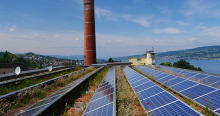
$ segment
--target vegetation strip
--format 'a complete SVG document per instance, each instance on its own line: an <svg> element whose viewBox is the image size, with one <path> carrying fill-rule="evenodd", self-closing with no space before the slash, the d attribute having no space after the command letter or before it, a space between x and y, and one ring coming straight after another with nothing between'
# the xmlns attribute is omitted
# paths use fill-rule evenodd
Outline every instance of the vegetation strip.
<svg viewBox="0 0 220 116"><path fill-rule="evenodd" d="M74 106L75 107L75 104L74 104L78 98L82 97L82 95L84 95L87 90L89 86L90 80L94 78L97 73L98 72L94 73L92 74L94 75L86 76L86 79L81 83L73 89L70 91L64 96L57 101L43 112L42 111L41 115L49 116L47 115L61 115L65 113L65 111L69 110L69 108ZM81 109L81 106L80 108L74 108L74 110ZM85 105L86 104L82 105L85 106Z"/></svg>
<svg viewBox="0 0 220 116"><path fill-rule="evenodd" d="M208 108L204 108L196 104L196 102L192 101L186 97L179 94L178 92L174 91L166 86L160 83L154 79L148 76L136 69L136 67L132 67L132 69L133 69L150 80L161 87L165 90L172 94L181 100L186 103L190 106L192 107L203 114L207 116L215 116L215 114L211 112Z"/></svg>
<svg viewBox="0 0 220 116"><path fill-rule="evenodd" d="M84 92L81 92L80 95L82 97L76 98L76 100L67 104L66 102L64 113L60 116L73 116L71 115L77 116L81 116L84 112L87 106L92 98L92 97L95 93L95 92L97 89L99 85L105 76L109 69L110 68L105 68L103 69L99 72L94 75L95 76L90 77L89 81L89 85L88 88L84 88L88 91ZM82 104L81 108L79 105L77 108L77 104ZM84 89L83 91L85 91Z"/></svg>
<svg viewBox="0 0 220 116"><path fill-rule="evenodd" d="M20 90L26 87L28 87L36 84L39 83L39 84L43 82L48 82L57 77L60 76L70 73L74 71L76 71L80 69L83 69L81 68L75 68L77 69L73 69L68 71L62 72L62 71L59 73L53 74L47 77L46 76L44 77L40 76L39 78L25 79L20 82L21 83L15 84L11 84L7 86L0 86L0 95L4 95L14 91ZM1 100L1 96L0 98Z"/></svg>
<svg viewBox="0 0 220 116"><path fill-rule="evenodd" d="M146 115L139 101L137 96L133 91L125 76L123 72L122 67L118 66L116 68L116 93L117 97L116 98L117 110L117 114L118 116L137 115Z"/></svg>
<svg viewBox="0 0 220 116"><path fill-rule="evenodd" d="M59 99L63 98L65 96L76 87L82 83L94 74L96 73L104 67L101 67L93 71L88 74L87 74L80 78L75 81L72 82L65 86L64 87L53 94L42 100L30 107L23 112L22 112L16 116L30 115L30 114L34 116L38 116L37 115L43 114L44 111L49 108L53 106L53 104L59 101ZM43 104L41 103L45 104L47 103L49 104L45 105L38 110L32 110L33 108L37 108ZM68 95L67 97L69 97ZM49 98L49 102L48 100ZM48 113L47 111L46 113Z"/></svg>
<svg viewBox="0 0 220 116"><path fill-rule="evenodd" d="M7 114L9 115L13 115L19 112L20 112L19 109L22 110L42 99L50 95L56 91L62 88L62 87L86 74L94 70L94 67L88 67L90 68L82 69L80 70L63 76L57 77L55 81L54 79L53 82L49 83L42 84L38 86L33 87L24 91L20 91L17 93L10 96L8 96L2 95L5 96L4 98L0 99L0 115L5 113L8 112ZM87 71L84 71L85 70ZM8 111L9 110L11 111Z"/></svg>

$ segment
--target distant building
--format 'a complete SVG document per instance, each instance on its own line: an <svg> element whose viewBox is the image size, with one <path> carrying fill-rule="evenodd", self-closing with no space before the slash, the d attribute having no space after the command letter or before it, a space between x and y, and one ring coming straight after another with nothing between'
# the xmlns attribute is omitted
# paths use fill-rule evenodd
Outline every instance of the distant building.
<svg viewBox="0 0 220 116"><path fill-rule="evenodd" d="M154 48L152 48L152 50L147 51L146 49L145 57L141 58L129 58L129 62L130 62L134 63L131 65L155 65L155 55Z"/></svg>
<svg viewBox="0 0 220 116"><path fill-rule="evenodd" d="M21 69L21 71L27 71L28 69L27 65L26 67L24 63L0 63L0 74L2 74L13 73L16 67L19 66Z"/></svg>

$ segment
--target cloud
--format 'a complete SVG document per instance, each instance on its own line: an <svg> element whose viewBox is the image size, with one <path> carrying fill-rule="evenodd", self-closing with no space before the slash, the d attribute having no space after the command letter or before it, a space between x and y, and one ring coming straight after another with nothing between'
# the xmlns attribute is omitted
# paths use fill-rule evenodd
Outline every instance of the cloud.
<svg viewBox="0 0 220 116"><path fill-rule="evenodd" d="M193 38L189 39L189 41L194 41L198 39L196 38Z"/></svg>
<svg viewBox="0 0 220 116"><path fill-rule="evenodd" d="M186 23L182 21L176 21L176 23L177 23L184 26L189 25L190 25L190 23Z"/></svg>
<svg viewBox="0 0 220 116"><path fill-rule="evenodd" d="M80 16L74 15L73 16L79 19L83 19L85 18Z"/></svg>
<svg viewBox="0 0 220 116"><path fill-rule="evenodd" d="M129 15L125 14L121 16L126 20L134 22L139 24L145 27L150 27L151 24L149 20L149 19L153 18L151 16L147 16L137 17L132 17Z"/></svg>
<svg viewBox="0 0 220 116"><path fill-rule="evenodd" d="M55 38L59 38L61 36L57 35L54 35Z"/></svg>
<svg viewBox="0 0 220 116"><path fill-rule="evenodd" d="M162 12L160 13L170 15L172 12L173 11L167 8L162 7L158 7L158 9Z"/></svg>
<svg viewBox="0 0 220 116"><path fill-rule="evenodd" d="M131 21L138 23L143 26L146 27L150 27L150 25L151 25L149 21L148 20L152 17L142 16L144 17L140 17L132 20Z"/></svg>
<svg viewBox="0 0 220 116"><path fill-rule="evenodd" d="M23 53L32 52L41 54L52 55L74 55L72 54L78 55L82 55L83 53L83 48L84 44L83 41L75 41L74 37L75 38L83 38L84 34L83 32L73 31L52 31L48 32L40 31L36 31L19 29L19 30L14 31L12 35L9 31L2 32L1 30L0 35L0 44L2 51L7 50L13 53ZM72 46L76 48L52 48L55 47L61 47L64 46ZM61 37L57 38L54 38L54 35L58 35ZM7 46L10 45L10 47Z"/></svg>
<svg viewBox="0 0 220 116"><path fill-rule="evenodd" d="M183 32L178 29L174 28L166 28L164 29L156 29L151 32L156 33L167 33L174 34L181 33Z"/></svg>
<svg viewBox="0 0 220 116"><path fill-rule="evenodd" d="M80 38L76 38L75 41L78 41L79 39Z"/></svg>
<svg viewBox="0 0 220 116"><path fill-rule="evenodd" d="M220 37L220 32L219 34L220 30L220 27L213 27L211 28L205 28L204 31L201 32L201 35L204 36L209 36L216 37Z"/></svg>
<svg viewBox="0 0 220 116"><path fill-rule="evenodd" d="M96 7L95 10L95 14L99 17L97 18L101 19L101 17L107 17L108 20L117 21L117 18L118 16L110 11L102 8Z"/></svg>
<svg viewBox="0 0 220 116"><path fill-rule="evenodd" d="M11 31L11 32L15 30L14 29L17 27L15 26L12 27L8 30Z"/></svg>
<svg viewBox="0 0 220 116"><path fill-rule="evenodd" d="M83 0L72 0L75 2L81 5L83 5Z"/></svg>
<svg viewBox="0 0 220 116"><path fill-rule="evenodd" d="M95 12L99 19L101 19L101 17L104 17L108 19L108 20L115 21L119 21L117 20L122 18L126 20L131 21L135 23L137 23L145 27L150 27L151 24L149 20L153 17L152 16L148 16L134 17L130 16L132 15L124 14L120 15L116 13L114 13L108 10L101 8L96 8Z"/></svg>
<svg viewBox="0 0 220 116"><path fill-rule="evenodd" d="M182 12L185 16L189 16L198 15L205 16L209 15L207 16L212 16L219 17L220 13L219 2L207 0L186 0L186 3L185 1L184 6Z"/></svg>

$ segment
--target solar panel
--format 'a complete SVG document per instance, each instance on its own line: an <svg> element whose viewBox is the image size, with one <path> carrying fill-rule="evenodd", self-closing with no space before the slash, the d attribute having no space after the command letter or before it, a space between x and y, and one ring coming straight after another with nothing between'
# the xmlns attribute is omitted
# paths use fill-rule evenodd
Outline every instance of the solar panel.
<svg viewBox="0 0 220 116"><path fill-rule="evenodd" d="M179 101L175 101L177 102L172 103L160 108L154 110L147 114L151 115L149 114L154 114L154 116L166 116L164 115L169 116L194 116L198 115L195 111L194 109L188 107L181 102Z"/></svg>
<svg viewBox="0 0 220 116"><path fill-rule="evenodd" d="M220 90L217 90L217 91L209 93L209 94L204 95L200 97L195 98L194 100L205 106L206 106L209 101L209 104L208 105L210 109L211 107L213 111L217 110L215 111L220 110ZM205 100L206 99L208 100Z"/></svg>
<svg viewBox="0 0 220 116"><path fill-rule="evenodd" d="M176 76L170 75L166 76L163 77L165 78L158 79L159 82L164 83L170 80L172 80L176 78Z"/></svg>
<svg viewBox="0 0 220 116"><path fill-rule="evenodd" d="M91 76L103 68L104 67L101 67L93 71L86 75L85 75L79 79L77 79L77 80L70 83L53 94L40 101L33 105L28 108L17 115L18 116L30 116L30 115L34 116L38 115L43 112L43 111L49 107L58 100L78 85Z"/></svg>
<svg viewBox="0 0 220 116"><path fill-rule="evenodd" d="M191 114L196 116L202 115L202 114L193 109L189 106L178 99L174 96L163 89L145 77L141 75L127 66L123 68L123 70L128 80L128 81L132 87L133 91L138 95L138 98L140 102L148 114L157 115L159 116L164 115L169 115L167 114L174 116L179 113L180 114L184 114L184 112L187 114L191 115ZM131 77L132 78L139 79L142 81L137 81L138 85L133 83L132 85ZM143 70L141 71L147 71L142 68L142 67L138 68ZM174 111L178 111L180 112L176 112L176 114L172 113ZM167 109L169 109L170 108L174 110L172 111ZM171 76L170 76L170 78L176 78ZM137 77L133 76L136 75ZM165 110L166 112L162 111ZM151 71L154 72L156 71ZM148 81L143 81L146 80Z"/></svg>
<svg viewBox="0 0 220 116"><path fill-rule="evenodd" d="M198 72L189 71L182 69L175 69L172 67L173 68L169 67L166 67L166 69L172 69L170 70L176 73L179 73L184 74L186 78L190 78L191 80L201 82L207 85L209 85L214 86L212 85L219 87L220 85L220 78L219 76L215 76L207 74L205 74Z"/></svg>
<svg viewBox="0 0 220 116"><path fill-rule="evenodd" d="M175 78L164 83L164 85L171 86L172 86L181 82L185 80L185 79L178 77Z"/></svg>
<svg viewBox="0 0 220 116"><path fill-rule="evenodd" d="M166 77L162 77L162 79L156 80L159 82L165 85L184 96L189 98L194 101L200 105L203 105L203 107L206 107L208 103L209 108L213 110L212 111L219 115L220 105L220 90L206 85L204 84L198 83L184 78L178 77L176 75L176 78L169 80L164 83L164 81L161 81L166 79ZM202 81L212 83L211 78L217 82L215 83L219 83L218 80L218 78L214 76L211 76L203 74L187 73L189 74L193 74L194 76L190 78L194 78L202 80ZM138 69L142 69L142 71L145 70L142 68L146 68L147 67L139 66ZM160 72L159 70L158 72ZM168 73L167 75L169 75Z"/></svg>
<svg viewBox="0 0 220 116"><path fill-rule="evenodd" d="M210 87L200 84L199 84L195 86L181 91L179 92L187 96L192 99L196 98L203 95L216 90L216 89Z"/></svg>
<svg viewBox="0 0 220 116"><path fill-rule="evenodd" d="M171 88L179 92L180 91L184 90L190 87L198 85L198 83L187 80L183 81L175 85L171 86Z"/></svg>
<svg viewBox="0 0 220 116"><path fill-rule="evenodd" d="M84 113L83 116L105 116L103 115L111 116L116 115L115 102L116 102L115 95L115 67L113 67L109 69L108 73L107 73L97 89L91 100Z"/></svg>
<svg viewBox="0 0 220 116"><path fill-rule="evenodd" d="M198 74L193 77L190 78L193 80L198 81L203 80L209 76L209 75L202 74Z"/></svg>

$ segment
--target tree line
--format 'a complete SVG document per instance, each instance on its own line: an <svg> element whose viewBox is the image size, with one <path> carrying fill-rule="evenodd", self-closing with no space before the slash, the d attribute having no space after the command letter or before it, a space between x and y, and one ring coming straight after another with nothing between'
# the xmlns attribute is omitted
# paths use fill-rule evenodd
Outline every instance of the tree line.
<svg viewBox="0 0 220 116"><path fill-rule="evenodd" d="M196 68L194 65L190 65L190 63L185 60L182 59L178 61L173 63L173 64L170 62L163 63L165 62L163 62L158 65L161 65L173 67L181 68L188 69L192 70L203 71L201 68L201 67Z"/></svg>
<svg viewBox="0 0 220 116"><path fill-rule="evenodd" d="M43 68L41 67L43 63L41 62L39 62L39 66L36 62L28 60L22 57L23 56L18 57L17 55L10 53L7 51L6 50L2 57L0 57L0 63L16 63L21 62L25 64L27 66L34 66L36 68Z"/></svg>

